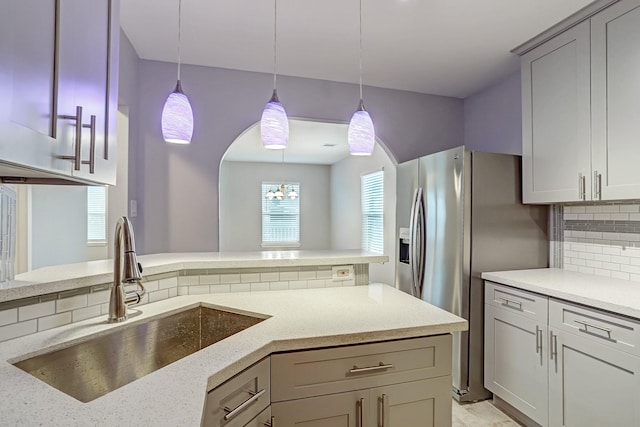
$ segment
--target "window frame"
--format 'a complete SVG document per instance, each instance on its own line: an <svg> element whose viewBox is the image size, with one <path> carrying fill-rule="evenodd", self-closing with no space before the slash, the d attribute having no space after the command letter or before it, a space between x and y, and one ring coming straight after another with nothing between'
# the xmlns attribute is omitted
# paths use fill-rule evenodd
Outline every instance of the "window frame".
<svg viewBox="0 0 640 427"><path fill-rule="evenodd" d="M262 181L260 186L261 190L260 196L261 198L261 247L266 248L299 248L301 245L301 225L300 184L299 182L286 182ZM295 222L297 222L297 241L285 241L265 240L265 215L271 215L271 213L265 211L266 204L273 201L266 198L266 192L271 188L275 189L282 184L286 187L293 186L298 195L295 200L297 212L294 214L288 214L291 216L295 215L297 218ZM290 203L295 202L286 198L286 194L283 200L275 202L285 202Z"/></svg>
<svg viewBox="0 0 640 427"><path fill-rule="evenodd" d="M108 225L108 188L105 186L87 186L87 246L106 246L108 243L107 231ZM104 221L103 238L95 239L90 238L90 217L92 213L91 210L92 209L90 193L92 189L97 189L102 188L104 192L104 197L103 212L93 212L93 214L103 215Z"/></svg>
<svg viewBox="0 0 640 427"><path fill-rule="evenodd" d="M384 235L385 229L384 182L384 168L361 174L360 179L360 197L361 229L361 250L378 254L384 254L384 248L385 240ZM373 219L378 218L377 225L381 228L373 234L369 232L369 227L372 222L367 220L371 218ZM374 194L370 192L365 194L365 188L375 184L375 181L379 181L380 186L379 191ZM372 195L377 200L365 200L367 194ZM372 214L371 207L378 213Z"/></svg>

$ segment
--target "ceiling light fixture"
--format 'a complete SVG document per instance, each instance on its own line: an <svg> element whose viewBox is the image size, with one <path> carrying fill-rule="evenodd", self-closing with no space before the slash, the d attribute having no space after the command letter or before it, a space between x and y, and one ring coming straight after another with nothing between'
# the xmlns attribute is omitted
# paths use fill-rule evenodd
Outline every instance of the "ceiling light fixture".
<svg viewBox="0 0 640 427"><path fill-rule="evenodd" d="M359 5L359 78L360 100L358 108L353 115L350 122L348 130L348 140L349 150L351 155L364 156L370 155L373 153L375 141L375 131L373 123L369 114L365 109L363 102L362 85L362 1L360 0Z"/></svg>
<svg viewBox="0 0 640 427"><path fill-rule="evenodd" d="M274 53L273 57L274 63L274 68L273 79L274 87L272 97L266 105L263 112L261 120L261 135L263 147L269 149L285 149L288 143L289 129L288 120L285 109L278 99L276 87L277 42L277 0L274 0Z"/></svg>
<svg viewBox="0 0 640 427"><path fill-rule="evenodd" d="M180 75L181 67L181 4L182 0L178 1L178 55L177 84L175 89L168 97L163 108L161 121L163 138L166 142L178 144L190 144L193 132L193 112L188 98L182 91Z"/></svg>

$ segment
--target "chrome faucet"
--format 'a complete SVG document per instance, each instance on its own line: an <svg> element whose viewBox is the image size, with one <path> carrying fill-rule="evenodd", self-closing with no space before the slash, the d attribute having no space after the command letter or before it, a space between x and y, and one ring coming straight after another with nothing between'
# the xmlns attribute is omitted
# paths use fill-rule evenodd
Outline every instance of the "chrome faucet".
<svg viewBox="0 0 640 427"><path fill-rule="evenodd" d="M142 278L142 266L138 263L135 250L134 235L130 221L126 217L122 217L116 222L114 245L114 279L110 297L108 322L112 323L127 320L127 305L139 303L145 292L144 286L140 282ZM127 283L136 283L139 289L135 291L126 293L124 288Z"/></svg>

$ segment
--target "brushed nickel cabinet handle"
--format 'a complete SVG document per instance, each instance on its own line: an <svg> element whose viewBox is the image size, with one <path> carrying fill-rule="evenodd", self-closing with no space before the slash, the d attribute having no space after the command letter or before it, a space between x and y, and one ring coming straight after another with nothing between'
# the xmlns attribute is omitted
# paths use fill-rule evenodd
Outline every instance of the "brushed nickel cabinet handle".
<svg viewBox="0 0 640 427"><path fill-rule="evenodd" d="M352 369L349 370L349 373L356 373L369 372L388 369L393 368L393 364L385 364L382 362L380 362L379 365L367 367L359 368L355 365L354 365Z"/></svg>
<svg viewBox="0 0 640 427"><path fill-rule="evenodd" d="M58 156L58 158L66 160L72 160L74 163L74 170L79 171L81 164L81 152L82 130L82 120L83 106L76 106L76 115L62 115L58 117L62 119L72 120L76 122L76 124L74 154L73 156Z"/></svg>
<svg viewBox="0 0 640 427"><path fill-rule="evenodd" d="M267 421L262 424L266 427L275 427L275 417L273 416L271 416L270 421Z"/></svg>
<svg viewBox="0 0 640 427"><path fill-rule="evenodd" d="M386 415L387 395L383 393L379 399L380 413L380 420L378 424L379 427L383 427L387 426L386 419Z"/></svg>
<svg viewBox="0 0 640 427"><path fill-rule="evenodd" d="M581 173L578 174L579 180L579 199L584 200L586 200L586 176Z"/></svg>
<svg viewBox="0 0 640 427"><path fill-rule="evenodd" d="M579 320L574 320L574 322L580 324L584 326L584 330L579 328L579 331L584 332L588 332L588 328L591 328L599 330L604 332L608 334L608 338L611 339L611 337L612 329L592 324L585 321Z"/></svg>
<svg viewBox="0 0 640 427"><path fill-rule="evenodd" d="M257 400L265 393L265 389L261 390L257 392L248 391L252 395L248 399L243 402L236 407L232 409L225 406L223 409L226 413L223 420L227 421L235 417L244 410L251 404Z"/></svg>
<svg viewBox="0 0 640 427"><path fill-rule="evenodd" d="M498 299L503 301L505 301L500 304L503 306L519 309L521 312L522 310L522 302L504 297L498 297ZM514 306L517 305L517 307Z"/></svg>
<svg viewBox="0 0 640 427"><path fill-rule="evenodd" d="M90 120L90 124L83 124L82 127L90 129L90 159L87 161L82 161L82 164L89 164L89 171L92 175L95 171L95 156L96 134L96 116L91 114Z"/></svg>
<svg viewBox="0 0 640 427"><path fill-rule="evenodd" d="M550 350L551 348L550 356L551 360L554 360L554 356L557 360L557 335L553 334L553 332L550 332Z"/></svg>
<svg viewBox="0 0 640 427"><path fill-rule="evenodd" d="M540 329L536 324L536 354L540 353L542 349L542 329Z"/></svg>
<svg viewBox="0 0 640 427"><path fill-rule="evenodd" d="M602 174L601 174L596 171L594 171L594 194L595 192L594 198L598 200L602 200Z"/></svg>
<svg viewBox="0 0 640 427"><path fill-rule="evenodd" d="M364 412L363 408L364 404L364 398L360 398L357 403L358 415L358 427L363 427L363 416Z"/></svg>

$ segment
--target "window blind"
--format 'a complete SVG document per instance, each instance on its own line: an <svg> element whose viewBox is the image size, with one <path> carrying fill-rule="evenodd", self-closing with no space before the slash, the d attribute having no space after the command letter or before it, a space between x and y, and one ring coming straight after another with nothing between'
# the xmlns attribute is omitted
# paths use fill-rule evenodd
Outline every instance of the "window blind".
<svg viewBox="0 0 640 427"><path fill-rule="evenodd" d="M378 253L384 253L384 172L383 170L361 176L361 196L362 222L362 239L361 246L363 250Z"/></svg>
<svg viewBox="0 0 640 427"><path fill-rule="evenodd" d="M300 196L293 200L287 198L285 193L283 200L269 199L265 197L266 193L270 190L276 191L280 183L267 183L263 182L261 194L262 202L262 243L270 245L300 243ZM297 183L285 183L285 188L293 188L299 196L301 186Z"/></svg>
<svg viewBox="0 0 640 427"><path fill-rule="evenodd" d="M89 186L87 189L87 238L89 242L106 242L106 187L102 186Z"/></svg>

